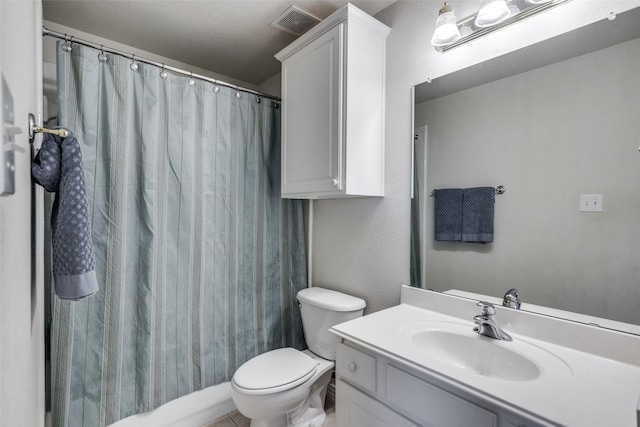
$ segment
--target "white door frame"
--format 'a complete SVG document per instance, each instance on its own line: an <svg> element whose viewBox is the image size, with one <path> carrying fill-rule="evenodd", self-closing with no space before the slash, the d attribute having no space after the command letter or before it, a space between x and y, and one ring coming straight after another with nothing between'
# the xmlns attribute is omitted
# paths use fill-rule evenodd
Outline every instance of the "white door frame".
<svg viewBox="0 0 640 427"><path fill-rule="evenodd" d="M0 70L7 83L13 99L14 109L14 125L21 127L22 133L14 136L15 194L0 197L0 426L43 427L45 418L44 383L44 328L43 243L42 232L43 228L42 189L33 190L30 171L32 151L28 138L27 117L32 112L41 124L42 98L42 8L41 0L28 0L10 1L0 0ZM3 134L7 130L2 126Z"/></svg>

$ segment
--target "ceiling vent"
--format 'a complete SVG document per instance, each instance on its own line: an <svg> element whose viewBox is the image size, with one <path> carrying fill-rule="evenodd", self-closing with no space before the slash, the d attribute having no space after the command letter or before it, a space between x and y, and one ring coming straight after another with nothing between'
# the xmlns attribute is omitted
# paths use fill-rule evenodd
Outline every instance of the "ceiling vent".
<svg viewBox="0 0 640 427"><path fill-rule="evenodd" d="M321 21L321 20L297 7L292 5L273 21L270 25L278 29L297 36L301 35Z"/></svg>

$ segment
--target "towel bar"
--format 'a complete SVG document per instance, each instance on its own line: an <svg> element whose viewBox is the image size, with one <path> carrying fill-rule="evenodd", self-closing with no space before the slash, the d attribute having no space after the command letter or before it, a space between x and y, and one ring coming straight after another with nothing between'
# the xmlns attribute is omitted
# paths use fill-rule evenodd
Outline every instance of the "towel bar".
<svg viewBox="0 0 640 427"><path fill-rule="evenodd" d="M29 139L30 143L34 143L35 133L46 133L53 134L59 136L63 138L67 138L69 136L69 132L64 129L49 129L38 126L35 123L35 119L34 114L30 113L28 118L29 130Z"/></svg>
<svg viewBox="0 0 640 427"><path fill-rule="evenodd" d="M506 187L502 185L500 185L495 188L495 194L504 194L506 191ZM431 191L430 196L434 196L435 195L435 191L437 191L437 189L435 189Z"/></svg>

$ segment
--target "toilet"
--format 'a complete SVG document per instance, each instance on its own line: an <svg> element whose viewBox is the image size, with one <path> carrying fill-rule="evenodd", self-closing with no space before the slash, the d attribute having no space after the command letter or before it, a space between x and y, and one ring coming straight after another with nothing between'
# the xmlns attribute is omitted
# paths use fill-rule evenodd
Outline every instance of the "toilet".
<svg viewBox="0 0 640 427"><path fill-rule="evenodd" d="M317 287L300 290L296 296L300 306L304 334L308 350L300 351L291 347L273 350L254 357L238 368L231 381L232 391L232 398L239 412L251 419L251 427L322 427L325 421L324 400L336 357L337 337L327 330L335 325L362 316L366 304L364 300L335 291Z"/></svg>

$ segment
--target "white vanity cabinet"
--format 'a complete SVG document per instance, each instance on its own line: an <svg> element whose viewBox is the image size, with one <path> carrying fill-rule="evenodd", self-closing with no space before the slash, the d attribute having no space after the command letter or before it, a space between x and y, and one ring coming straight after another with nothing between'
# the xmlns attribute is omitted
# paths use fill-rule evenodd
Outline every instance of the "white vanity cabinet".
<svg viewBox="0 0 640 427"><path fill-rule="evenodd" d="M402 427L406 426L449 427L471 426L476 427L530 427L553 424L539 424L471 395L466 395L460 390L451 390L438 380L397 361L348 341L345 341L338 346L336 365L337 394L336 401L336 415L338 427Z"/></svg>
<svg viewBox="0 0 640 427"><path fill-rule="evenodd" d="M324 20L275 56L282 64L282 197L312 199L384 195L384 124L385 46L389 28L355 7L349 4Z"/></svg>
<svg viewBox="0 0 640 427"><path fill-rule="evenodd" d="M329 330L339 338L336 363L336 414L338 427L359 426L358 415L366 416L368 425L382 426L461 427L589 427L594 426L639 427L640 365L640 337L586 324L504 307L495 306L498 323L507 326L513 341L501 341L481 336L474 331L475 322L471 321L479 311L476 300L402 285L400 304L333 326Z"/></svg>

